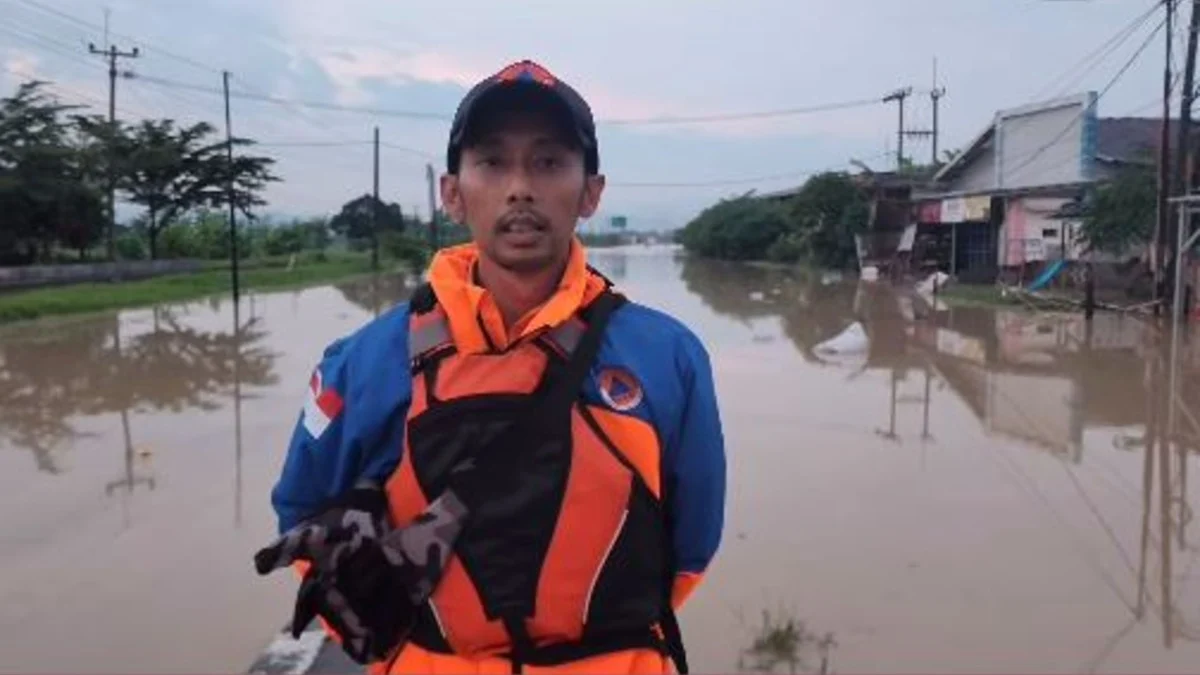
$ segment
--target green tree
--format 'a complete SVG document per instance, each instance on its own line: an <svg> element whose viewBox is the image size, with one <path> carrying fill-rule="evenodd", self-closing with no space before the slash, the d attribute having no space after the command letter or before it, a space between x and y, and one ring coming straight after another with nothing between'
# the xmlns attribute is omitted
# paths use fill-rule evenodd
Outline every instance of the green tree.
<svg viewBox="0 0 1200 675"><path fill-rule="evenodd" d="M43 90L45 82L33 81L20 85L14 95L0 100L0 211L4 217L4 227L0 229L0 262L24 263L51 259L53 244L59 243L80 251L82 257L88 246L98 237L103 220L101 199L90 180L89 166L78 148L78 137L63 115L75 107L63 105Z"/></svg>
<svg viewBox="0 0 1200 675"><path fill-rule="evenodd" d="M263 204L260 193L267 183L279 179L269 172L274 160L260 156L235 155L232 165L227 161L225 141L210 141L208 137L216 130L206 121L177 129L173 120L144 120L127 135L121 153L120 186L130 200L146 209L145 227L151 259L158 257L158 234L184 214L198 207L219 208L227 200L226 185L232 174L235 206L246 217L252 219L251 207ZM234 146L252 144L246 139L234 139Z"/></svg>
<svg viewBox="0 0 1200 675"><path fill-rule="evenodd" d="M1146 242L1150 238L1156 215L1156 197L1157 191L1155 174L1151 168L1139 165L1134 165L1122 170L1112 181L1097 188L1090 201L1085 207L1081 237L1087 245L1101 251L1120 254L1128 250L1130 246Z"/></svg>
<svg viewBox="0 0 1200 675"><path fill-rule="evenodd" d="M733 260L763 259L774 242L791 229L785 209L775 202L759 199L747 194L735 198L725 199L706 209L684 227L680 239L686 249L701 256Z"/></svg>
<svg viewBox="0 0 1200 675"><path fill-rule="evenodd" d="M360 249L369 246L372 239L373 212L378 212L378 225L380 237L388 231L402 233L405 229L405 221L399 205L395 203L388 204L380 200L376 201L372 195L365 194L344 204L339 213L330 220L328 228L338 235L347 239L353 248Z"/></svg>
<svg viewBox="0 0 1200 675"><path fill-rule="evenodd" d="M687 225L677 238L687 249L702 256L732 260L767 259L783 262L793 262L805 257L822 266L841 268L851 266L856 260L855 236L866 229L871 209L865 194L849 174L829 172L817 175L809 179L796 195L785 202L763 199L748 194L722 201L704 211Z"/></svg>
<svg viewBox="0 0 1200 675"><path fill-rule="evenodd" d="M854 236L866 230L870 209L866 196L850 175L842 172L828 172L811 177L791 202L792 221L797 231L804 235L804 245L814 262L824 267L843 268L852 266L857 260Z"/></svg>

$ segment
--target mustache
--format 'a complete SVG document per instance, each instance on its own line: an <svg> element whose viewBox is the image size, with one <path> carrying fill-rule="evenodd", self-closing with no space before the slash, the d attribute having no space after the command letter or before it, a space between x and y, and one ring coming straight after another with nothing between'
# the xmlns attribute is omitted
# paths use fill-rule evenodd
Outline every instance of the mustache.
<svg viewBox="0 0 1200 675"><path fill-rule="evenodd" d="M507 213L500 218L496 224L497 229L506 229L517 223L524 223L531 224L540 229L548 229L550 224L548 218L534 210L528 209L523 209Z"/></svg>

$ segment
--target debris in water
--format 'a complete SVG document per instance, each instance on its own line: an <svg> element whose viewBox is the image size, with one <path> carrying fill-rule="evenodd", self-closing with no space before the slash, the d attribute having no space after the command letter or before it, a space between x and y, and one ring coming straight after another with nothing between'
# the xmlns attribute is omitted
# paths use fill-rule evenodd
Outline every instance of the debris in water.
<svg viewBox="0 0 1200 675"><path fill-rule="evenodd" d="M839 354L860 353L866 351L869 347L869 339L862 324L856 321L836 336L814 347L814 352L820 354Z"/></svg>
<svg viewBox="0 0 1200 675"><path fill-rule="evenodd" d="M916 290L921 294L925 296L933 296L935 283L939 291L944 288L950 280L950 276L939 271L934 273L916 285Z"/></svg>
<svg viewBox="0 0 1200 675"><path fill-rule="evenodd" d="M830 285L842 282L844 278L842 271L832 270L823 272L821 278L821 285Z"/></svg>

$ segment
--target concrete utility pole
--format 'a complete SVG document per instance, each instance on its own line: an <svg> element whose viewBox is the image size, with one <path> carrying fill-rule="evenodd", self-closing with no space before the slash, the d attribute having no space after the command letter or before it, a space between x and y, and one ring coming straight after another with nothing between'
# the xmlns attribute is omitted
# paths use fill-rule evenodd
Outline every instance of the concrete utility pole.
<svg viewBox="0 0 1200 675"><path fill-rule="evenodd" d="M1200 30L1200 0L1192 0L1182 92L1180 106L1179 121L1171 188L1171 197L1179 197L1185 195L1189 186L1186 179L1191 163L1188 161L1191 149L1190 139L1191 111L1195 96L1194 86L1197 45L1197 35ZM1185 228L1190 222L1190 209L1185 217L1182 212L1177 222L1173 220L1168 222L1168 228L1163 239L1171 250L1166 259L1169 263L1165 276L1179 276L1171 274L1181 258L1177 249L1178 229L1181 225ZM1172 300L1178 288L1176 284L1172 289Z"/></svg>
<svg viewBox="0 0 1200 675"><path fill-rule="evenodd" d="M426 164L426 173L428 185L428 196L430 219L430 245L435 252L438 248L438 213L435 192L435 186L436 178L434 169L432 164Z"/></svg>
<svg viewBox="0 0 1200 675"><path fill-rule="evenodd" d="M1155 297L1160 300L1164 298L1165 290L1164 276L1165 260L1165 242L1168 225L1169 211L1168 197L1170 190L1169 163L1170 159L1170 148L1169 129L1170 117L1172 39L1174 22L1174 3L1178 0L1162 0L1166 11L1165 26L1165 52L1163 86L1162 115L1159 154L1158 197L1157 216L1151 248L1152 254L1152 269L1155 285ZM1159 313L1161 304L1155 306L1155 314Z"/></svg>
<svg viewBox="0 0 1200 675"><path fill-rule="evenodd" d="M110 45L105 49L97 49L93 43L88 44L90 54L105 56L109 63L109 115L110 131L115 131L115 102L117 67L117 59L122 58L137 58L140 50L136 47L129 51L121 51L114 45ZM108 197L108 214L109 218L106 242L107 256L110 261L115 260L115 245L114 241L115 225L115 192L116 184L115 155L112 140L110 138L108 172L109 176Z"/></svg>
<svg viewBox="0 0 1200 675"><path fill-rule="evenodd" d="M905 135L904 124L904 103L906 98L912 94L912 87L907 87L896 91L890 94L883 99L885 103L893 101L898 101L899 117L899 122L897 134L898 139L897 160L897 170L902 169L904 158L904 139Z"/></svg>
<svg viewBox="0 0 1200 675"><path fill-rule="evenodd" d="M932 104L932 163L935 167L939 161L938 153L939 147L938 143L939 139L939 109L940 99L944 97L946 92L945 87L938 87L937 68L937 61L935 57L934 62L934 69L933 86L930 93Z"/></svg>
<svg viewBox="0 0 1200 675"><path fill-rule="evenodd" d="M379 129L377 125L374 130L373 195L373 204L371 221L372 237L372 270L378 270L378 221L380 208L379 199Z"/></svg>
<svg viewBox="0 0 1200 675"><path fill-rule="evenodd" d="M227 138L227 167L226 194L229 211L229 227L231 266L231 279L235 318L240 296L239 271L239 255L237 243L236 210L235 203L233 161L229 88L229 71L223 71L223 80L225 115L225 122Z"/></svg>

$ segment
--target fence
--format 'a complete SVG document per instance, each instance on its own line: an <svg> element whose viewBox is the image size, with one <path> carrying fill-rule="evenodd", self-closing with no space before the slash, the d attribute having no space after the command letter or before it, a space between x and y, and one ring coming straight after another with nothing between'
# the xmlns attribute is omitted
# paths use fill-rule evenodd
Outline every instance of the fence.
<svg viewBox="0 0 1200 675"><path fill-rule="evenodd" d="M195 272L204 269L204 262L196 260L158 260L154 261L131 261L112 263L49 265L40 265L17 267L0 267L0 290L7 290L89 282L111 282L132 280L172 274Z"/></svg>

